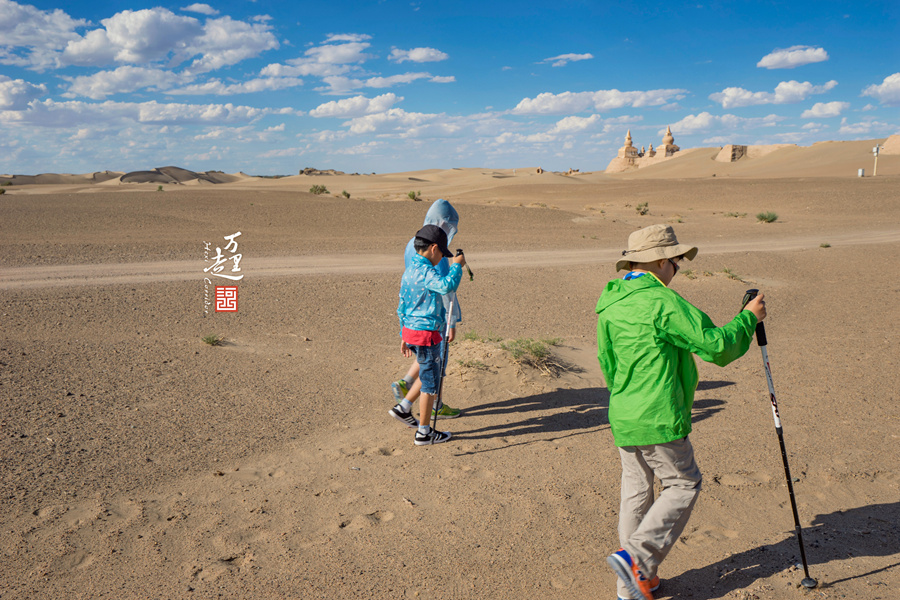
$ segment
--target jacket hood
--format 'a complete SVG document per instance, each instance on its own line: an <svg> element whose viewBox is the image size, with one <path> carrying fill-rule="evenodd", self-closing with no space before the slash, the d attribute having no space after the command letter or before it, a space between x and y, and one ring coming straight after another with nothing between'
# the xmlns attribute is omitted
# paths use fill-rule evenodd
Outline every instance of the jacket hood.
<svg viewBox="0 0 900 600"><path fill-rule="evenodd" d="M459 216L455 208L447 201L443 199L438 199L428 210L424 221L424 225L435 225L443 229L447 236L449 246L458 229Z"/></svg>
<svg viewBox="0 0 900 600"><path fill-rule="evenodd" d="M594 311L598 314L610 306L626 298L632 294L638 291L653 287L665 287L656 277L649 273L638 278L629 280L617 279L611 280L606 286L600 297Z"/></svg>

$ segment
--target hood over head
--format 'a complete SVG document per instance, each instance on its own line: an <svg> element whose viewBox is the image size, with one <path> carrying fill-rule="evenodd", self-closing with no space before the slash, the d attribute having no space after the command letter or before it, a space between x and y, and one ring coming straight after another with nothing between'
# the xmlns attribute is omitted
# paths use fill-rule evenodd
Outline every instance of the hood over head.
<svg viewBox="0 0 900 600"><path fill-rule="evenodd" d="M447 243L450 244L458 230L459 216L455 208L447 201L443 199L438 199L428 210L424 221L424 225L435 225L441 228L447 235Z"/></svg>

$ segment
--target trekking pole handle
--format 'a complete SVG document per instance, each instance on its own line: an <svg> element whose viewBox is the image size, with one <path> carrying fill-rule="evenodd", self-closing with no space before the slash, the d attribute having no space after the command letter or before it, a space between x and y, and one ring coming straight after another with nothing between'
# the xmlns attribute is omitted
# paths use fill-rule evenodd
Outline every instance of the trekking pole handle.
<svg viewBox="0 0 900 600"><path fill-rule="evenodd" d="M756 326L756 335L758 344L761 348L767 345L767 341L764 324L762 322L758 322ZM742 310L746 307L747 303L758 296L760 290L756 289L748 289L746 292L742 302Z"/></svg>
<svg viewBox="0 0 900 600"><path fill-rule="evenodd" d="M471 269L468 264L467 262L465 266L471 281L474 279L473 273ZM464 255L464 253L462 249L457 249L456 254L457 256Z"/></svg>

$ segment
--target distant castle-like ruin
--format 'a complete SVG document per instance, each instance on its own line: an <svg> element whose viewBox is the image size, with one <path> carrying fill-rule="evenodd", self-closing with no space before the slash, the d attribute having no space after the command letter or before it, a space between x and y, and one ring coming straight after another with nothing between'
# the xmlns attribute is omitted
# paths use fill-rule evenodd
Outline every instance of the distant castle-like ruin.
<svg viewBox="0 0 900 600"><path fill-rule="evenodd" d="M655 150L651 142L648 151L642 146L639 151L633 144L630 128L626 134L625 145L619 149L617 156L611 161L606 169L606 173L615 173L643 167L662 162L674 156L680 149L674 142L670 127L668 125L665 134L659 147Z"/></svg>

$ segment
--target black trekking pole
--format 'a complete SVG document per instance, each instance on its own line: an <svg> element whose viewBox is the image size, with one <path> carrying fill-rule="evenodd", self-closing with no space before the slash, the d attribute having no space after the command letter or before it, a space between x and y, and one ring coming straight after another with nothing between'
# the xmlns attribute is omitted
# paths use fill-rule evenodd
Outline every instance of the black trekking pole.
<svg viewBox="0 0 900 600"><path fill-rule="evenodd" d="M465 267L467 271L470 278L470 281L473 281L474 277L473 273L471 269L468 264L467 262L465 266ZM457 256L460 255L464 255L464 253L462 249L457 249Z"/></svg>
<svg viewBox="0 0 900 600"><path fill-rule="evenodd" d="M779 441L794 520L797 539L798 540L805 578L801 582L801 586L810 589L817 587L817 580L810 578L805 552L800 522L796 504L783 435L783 429L778 410L777 404L767 351L767 341L764 324L759 321L756 326L757 343L761 350L772 407L776 431ZM747 303L758 295L759 289L749 289L743 299L742 307L745 307Z"/></svg>
<svg viewBox="0 0 900 600"><path fill-rule="evenodd" d="M442 393L448 356L449 342L449 338L451 326L453 309L453 300L450 300L449 309L447 313L447 326L443 343L443 348L441 364L441 374L437 396L433 408L434 419L433 426L435 433L437 433L437 424L439 411L442 406Z"/></svg>

